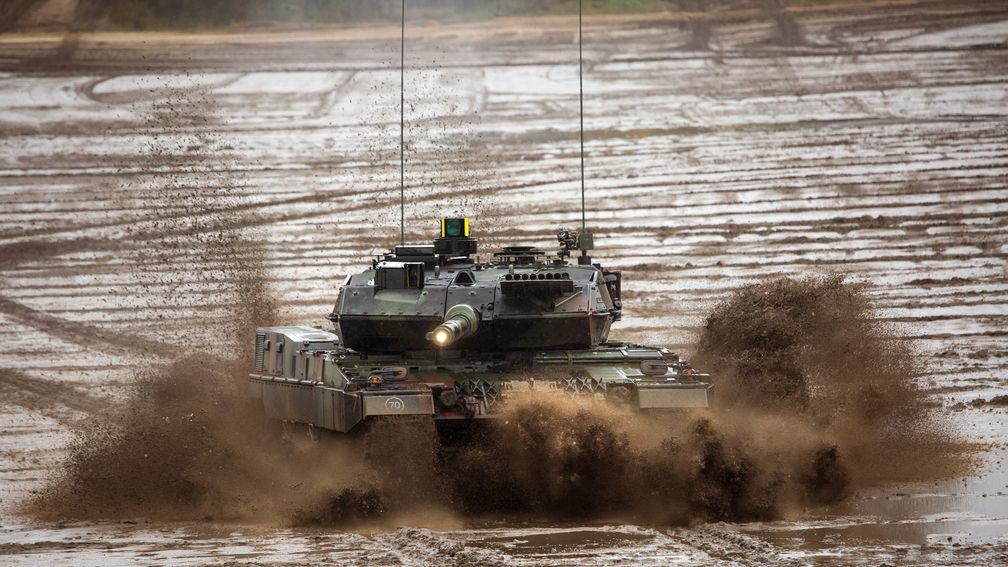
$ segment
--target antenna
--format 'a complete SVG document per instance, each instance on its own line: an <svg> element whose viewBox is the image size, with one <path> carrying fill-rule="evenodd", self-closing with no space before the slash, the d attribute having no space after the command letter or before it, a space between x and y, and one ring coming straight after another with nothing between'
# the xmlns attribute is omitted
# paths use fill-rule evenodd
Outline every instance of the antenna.
<svg viewBox="0 0 1008 567"><path fill-rule="evenodd" d="M582 0L578 0L578 61L579 95L580 141L580 169L581 191L581 230L578 236L578 247L581 251L578 261L578 265L591 265L591 259L587 252L593 248L593 235L586 230L585 183L584 123L583 66L582 33Z"/></svg>
<svg viewBox="0 0 1008 567"><path fill-rule="evenodd" d="M401 7L401 33L400 96L400 233L401 231L400 244L405 246L404 225L404 205L405 201L404 194L404 98L405 56L405 41L406 1L402 0Z"/></svg>
<svg viewBox="0 0 1008 567"><path fill-rule="evenodd" d="M584 155L584 119L583 96L583 66L582 43L582 0L578 0L578 53L579 97L580 133L580 166L581 188L581 208L582 224L581 229L582 234L586 232L585 209L585 178Z"/></svg>

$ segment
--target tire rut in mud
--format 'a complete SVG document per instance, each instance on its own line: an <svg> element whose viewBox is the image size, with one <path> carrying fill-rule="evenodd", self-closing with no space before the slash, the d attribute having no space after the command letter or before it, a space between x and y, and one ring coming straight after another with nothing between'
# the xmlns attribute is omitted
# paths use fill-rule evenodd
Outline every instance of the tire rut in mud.
<svg viewBox="0 0 1008 567"><path fill-rule="evenodd" d="M22 324L39 330L51 336L58 337L69 342L85 346L103 345L109 351L125 354L152 354L168 357L180 355L178 351L163 342L147 339L134 335L128 335L54 316L4 297L0 296L0 313Z"/></svg>
<svg viewBox="0 0 1008 567"><path fill-rule="evenodd" d="M109 401L95 396L75 386L56 381L33 377L13 369L0 369L0 396L7 403L19 406L31 411L37 411L60 422L71 425L77 422L61 408L67 408L83 415L93 415L109 407Z"/></svg>
<svg viewBox="0 0 1008 567"><path fill-rule="evenodd" d="M377 536L373 540L385 548L404 565L416 566L433 565L442 565L458 567L473 567L478 566L503 567L514 563L505 556L492 550L478 549L442 534L420 528L399 528L393 532Z"/></svg>
<svg viewBox="0 0 1008 567"><path fill-rule="evenodd" d="M701 526L696 528L672 531L669 535L689 546L705 553L715 559L733 565L751 566L798 567L804 564L800 561L786 557L780 549L761 539L741 533L728 524L719 522Z"/></svg>

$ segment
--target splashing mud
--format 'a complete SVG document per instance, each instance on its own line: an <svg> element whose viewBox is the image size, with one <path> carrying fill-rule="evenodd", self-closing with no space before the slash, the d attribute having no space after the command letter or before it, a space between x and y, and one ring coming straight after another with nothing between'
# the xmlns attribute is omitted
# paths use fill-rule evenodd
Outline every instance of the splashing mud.
<svg viewBox="0 0 1008 567"><path fill-rule="evenodd" d="M961 472L969 465L947 424L932 412L925 393L917 385L927 366L923 358L874 313L867 283L850 282L841 274L800 279L782 278L741 288L727 301L716 307L708 317L699 344L699 363L717 377L718 416L734 416L754 412L766 416L791 415L807 428L829 436L840 461L849 464L850 481L857 487L885 482L908 481L947 477Z"/></svg>
<svg viewBox="0 0 1008 567"><path fill-rule="evenodd" d="M70 456L43 492L30 505L39 517L101 518L142 517L157 519L244 519L274 521L279 517L289 517L336 482L350 484L353 460L336 446L320 450L305 437L291 437L265 420L239 387L242 371L227 362L195 359L177 362L167 368L154 370L138 378L123 404L85 426L70 449Z"/></svg>
<svg viewBox="0 0 1008 567"><path fill-rule="evenodd" d="M705 415L627 415L612 407L577 404L570 400L517 399L478 442L462 451L454 465L455 495L466 512L530 511L545 515L601 516L674 523L710 520L745 520L784 517L812 506L835 503L857 489L881 483L943 478L960 473L970 464L943 421L931 412L924 393L914 383L925 367L910 346L875 316L866 284L848 282L841 274L796 280L785 278L743 287L710 313L700 339L700 363L716 377L715 407Z"/></svg>
<svg viewBox="0 0 1008 567"><path fill-rule="evenodd" d="M719 404L710 412L642 415L594 401L557 395L514 396L499 418L447 440L417 423L388 424L358 436L330 436L311 441L305 431L291 436L265 420L243 390L245 365L236 360L190 359L139 378L125 404L83 429L65 464L29 508L35 515L48 518L143 517L166 519L240 519L303 525L372 523L436 508L446 514L616 519L671 524L721 520L738 521L790 517L809 507L839 501L854 489L879 483L948 476L964 464L960 451L927 407L913 380L922 369L911 350L874 317L866 287L834 276L800 280L782 279L743 288L711 313L700 340L701 356L717 378Z"/></svg>
<svg viewBox="0 0 1008 567"><path fill-rule="evenodd" d="M711 312L700 338L700 363L716 377L715 407L706 414L633 415L608 406L584 405L565 399L517 399L475 444L461 451L451 469L459 505L469 513L520 511L552 516L607 517L674 523L714 520L738 521L786 517L812 506L835 503L857 489L882 483L944 478L963 472L970 463L942 420L931 412L926 396L914 383L926 366L907 343L876 317L866 284L848 282L842 274L796 280L785 278L743 287Z"/></svg>
<svg viewBox="0 0 1008 567"><path fill-rule="evenodd" d="M142 368L121 404L82 424L65 462L38 496L24 505L28 512L43 518L100 518L141 516L158 519L205 518L275 518L278 509L289 515L298 503L289 495L310 493L311 471L291 470L287 458L303 448L303 443L287 441L247 399L244 377L255 327L275 323L278 309L269 289L264 250L240 213L245 203L242 180L229 173L233 169L219 149L225 145L213 131L188 129L215 123L213 99L202 91L173 90L153 104L146 127L152 138L138 157L147 170L156 171L171 163L175 172L124 185L122 196L155 202L150 214L128 229L136 245L129 250L127 266L144 294L140 299L170 317L194 308L217 308L221 313L216 326L173 337L174 351L188 353L170 365ZM319 467L333 463L330 459L317 457ZM289 486L289 490L267 488L276 485ZM215 163L215 169L204 169L209 160ZM270 471L286 471L285 475L273 476Z"/></svg>
<svg viewBox="0 0 1008 567"><path fill-rule="evenodd" d="M589 517L675 524L711 520L741 520L773 518L820 499L825 493L838 498L846 487L843 467L837 463L829 438L807 431L802 435L787 434L796 425L791 419L770 419L753 415L729 419L697 412L663 416L635 414L603 404L559 397L513 400L501 420L491 424L486 434L458 454L452 468L455 495L463 510L470 513L530 512L541 517Z"/></svg>

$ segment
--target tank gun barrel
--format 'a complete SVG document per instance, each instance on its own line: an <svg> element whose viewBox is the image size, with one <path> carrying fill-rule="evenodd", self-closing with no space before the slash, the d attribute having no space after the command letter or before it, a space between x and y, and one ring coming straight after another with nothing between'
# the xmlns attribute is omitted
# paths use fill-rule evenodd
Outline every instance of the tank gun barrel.
<svg viewBox="0 0 1008 567"><path fill-rule="evenodd" d="M479 322L479 315L473 307L465 304L459 304L452 307L446 312L444 322L427 334L426 338L438 347L446 347L474 334L478 328Z"/></svg>

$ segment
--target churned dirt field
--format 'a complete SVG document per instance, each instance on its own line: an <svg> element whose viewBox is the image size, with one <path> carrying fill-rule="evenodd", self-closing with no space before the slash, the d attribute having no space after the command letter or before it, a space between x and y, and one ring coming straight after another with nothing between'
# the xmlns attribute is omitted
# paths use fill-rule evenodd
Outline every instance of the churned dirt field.
<svg viewBox="0 0 1008 567"><path fill-rule="evenodd" d="M993 2L810 2L773 19L754 9L585 19L585 136L588 224L595 233L595 259L624 273L624 316L613 337L673 347L691 355L709 309L744 285L775 276L840 273L866 283L878 313L928 366L917 385L951 432L975 451L976 466L954 478L857 490L839 503L783 513L766 521L665 526L594 517L590 521L457 515L441 510L350 530L268 521L203 519L159 521L153 511L110 520L41 519L24 508L68 455L77 427L123 398L136 372L183 358L202 363L245 348L243 331L276 315L280 322L323 325L344 275L367 267L374 251L398 242L399 39L397 26L211 33L0 35L0 530L0 564L265 564L756 565L1005 564L1008 560L1008 167L1008 6ZM539 17L464 24L416 23L406 31L406 240L431 240L440 216L468 214L484 253L510 242L555 248L555 228L579 222L578 125L576 19Z"/></svg>

